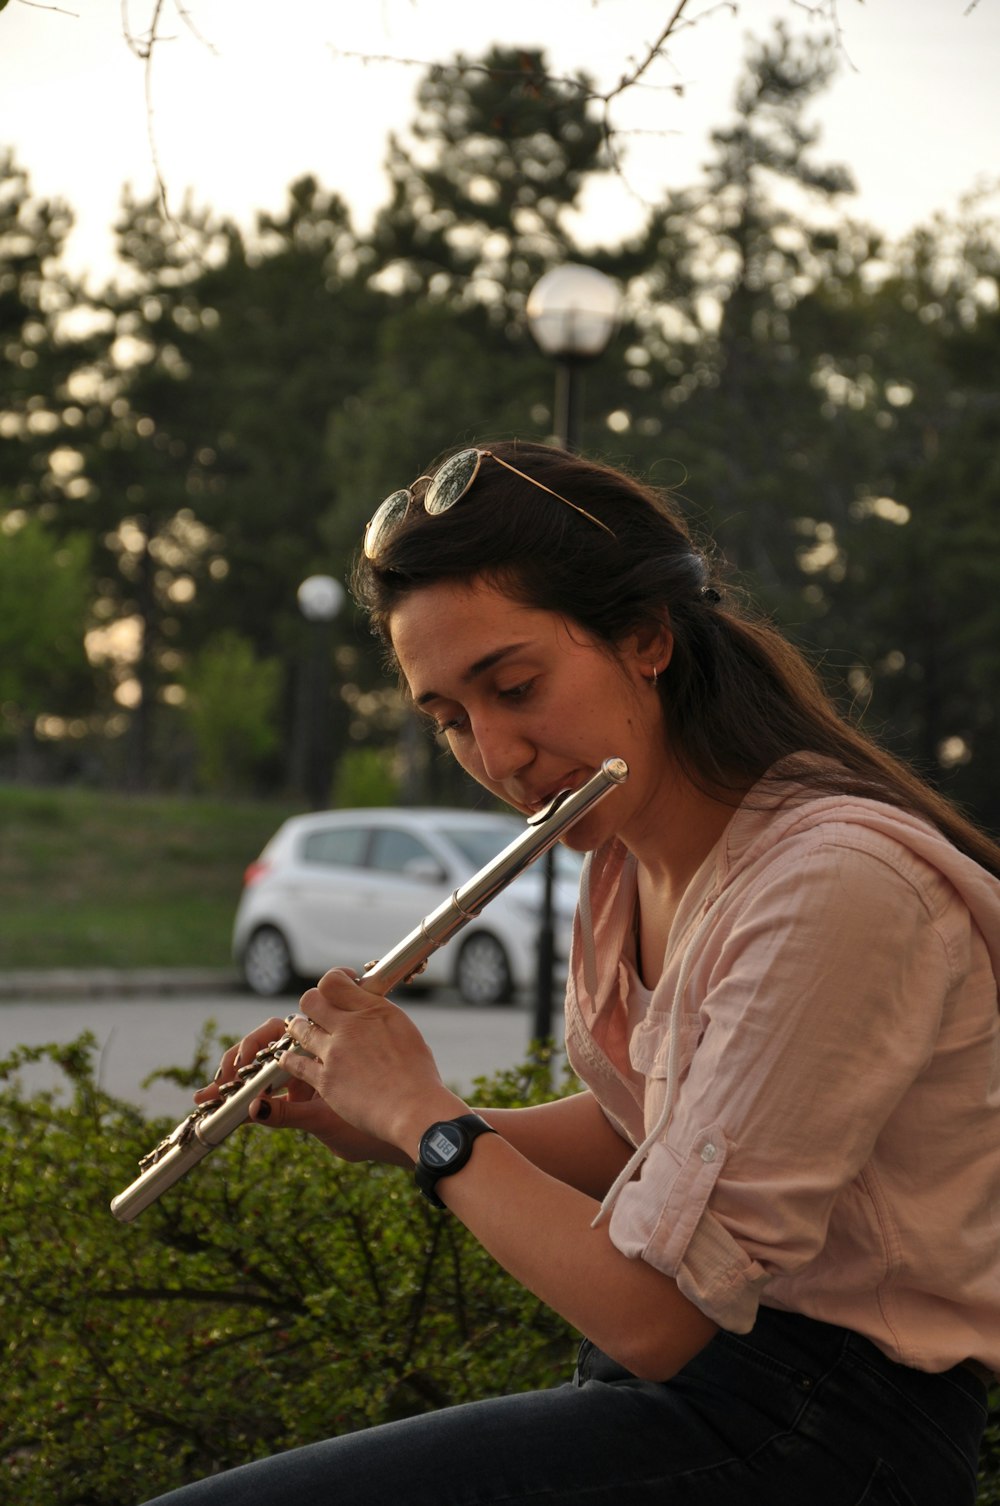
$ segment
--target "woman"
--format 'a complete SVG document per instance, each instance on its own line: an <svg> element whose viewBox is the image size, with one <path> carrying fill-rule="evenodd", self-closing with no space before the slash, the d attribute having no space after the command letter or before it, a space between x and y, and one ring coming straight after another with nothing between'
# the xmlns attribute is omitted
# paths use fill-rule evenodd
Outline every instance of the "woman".
<svg viewBox="0 0 1000 1506"><path fill-rule="evenodd" d="M606 756L625 758L630 777L570 830L568 845L587 852L566 1006L567 1050L585 1091L539 1108L471 1113L445 1085L413 1022L338 969L307 993L289 1032L309 1052L282 1059L293 1079L286 1097L255 1104L254 1119L315 1134L339 1157L415 1165L422 1190L461 1220L506 1269L586 1335L572 1383L547 1392L499 1398L344 1437L247 1466L163 1498L177 1506L304 1500L361 1503L709 1503L713 1506L961 1506L972 1501L989 1372L1000 1365L998 970L1000 966L1000 851L914 776L841 720L796 650L727 600L671 503L616 471L540 445L507 443L461 453L384 502L368 527L354 587L414 703L474 779L526 815L588 778ZM273 1019L222 1058L221 1080L285 1027Z"/></svg>

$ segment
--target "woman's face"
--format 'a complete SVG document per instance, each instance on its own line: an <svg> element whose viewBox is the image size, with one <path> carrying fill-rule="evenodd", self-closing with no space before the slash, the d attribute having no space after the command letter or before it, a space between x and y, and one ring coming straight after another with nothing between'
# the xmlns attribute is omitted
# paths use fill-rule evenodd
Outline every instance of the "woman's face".
<svg viewBox="0 0 1000 1506"><path fill-rule="evenodd" d="M669 634L655 634L642 641L629 638L613 652L576 623L557 614L521 604L480 579L469 582L442 582L410 592L391 613L390 629L393 646L416 707L438 728L459 763L483 786L527 815L536 812L561 790L582 786L609 756L625 758L630 779L591 812L570 832L567 844L585 850L617 830L627 842L629 828L649 820L669 762L658 695L652 684L653 669L662 670L670 656Z"/></svg>

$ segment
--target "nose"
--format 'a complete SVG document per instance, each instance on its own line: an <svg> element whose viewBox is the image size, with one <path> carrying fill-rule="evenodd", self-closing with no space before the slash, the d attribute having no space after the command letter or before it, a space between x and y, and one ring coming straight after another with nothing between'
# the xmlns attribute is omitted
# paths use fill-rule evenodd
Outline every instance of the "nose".
<svg viewBox="0 0 1000 1506"><path fill-rule="evenodd" d="M472 727L479 759L486 777L492 784L502 784L531 763L535 755L534 746L521 730L511 725L509 719L484 712L474 717Z"/></svg>

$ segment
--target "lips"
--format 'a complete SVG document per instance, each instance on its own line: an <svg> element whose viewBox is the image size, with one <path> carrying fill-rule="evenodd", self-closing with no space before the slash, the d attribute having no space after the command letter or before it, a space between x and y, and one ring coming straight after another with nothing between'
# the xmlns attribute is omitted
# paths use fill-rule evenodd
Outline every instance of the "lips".
<svg viewBox="0 0 1000 1506"><path fill-rule="evenodd" d="M545 788L545 790L537 794L525 794L521 803L527 806L529 813L533 814L547 806L558 795L567 791L572 791L582 786L590 775L585 771L575 770Z"/></svg>

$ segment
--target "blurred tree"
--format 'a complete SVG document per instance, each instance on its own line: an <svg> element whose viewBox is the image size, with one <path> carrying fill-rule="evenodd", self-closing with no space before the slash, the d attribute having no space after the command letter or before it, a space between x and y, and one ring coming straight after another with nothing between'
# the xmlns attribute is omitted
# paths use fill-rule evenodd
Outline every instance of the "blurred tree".
<svg viewBox="0 0 1000 1506"><path fill-rule="evenodd" d="M1000 751L995 692L1000 661L1000 462L1000 388L997 352L1000 243L995 223L968 212L953 224L942 220L913 234L876 278L824 284L814 302L851 339L831 341L813 376L823 395L823 412L840 452L854 457L854 486L841 488L846 509L829 519L824 537L808 554L815 598L824 603L821 640L853 647L846 666L851 690L894 745L995 830L1000 829L1000 803L993 774Z"/></svg>
<svg viewBox="0 0 1000 1506"><path fill-rule="evenodd" d="M494 47L479 61L459 55L451 63L431 68L417 91L417 113L410 147L391 136L388 163L392 198L376 222L374 241L381 265L393 272L396 285L409 291L451 299L459 306L482 302L500 322L521 311L529 288L552 262L566 256L573 246L566 213L576 206L586 176L608 169L603 128L591 103L592 90L584 75L554 79L540 50Z"/></svg>
<svg viewBox="0 0 1000 1506"><path fill-rule="evenodd" d="M187 712L193 729L197 752L198 774L203 788L230 793L252 790L263 759L280 739L277 720L282 665L277 659L260 660L247 640L231 629L215 635L193 657L183 673Z"/></svg>
<svg viewBox="0 0 1000 1506"><path fill-rule="evenodd" d="M221 624L237 626L264 654L283 649L299 616L294 593L304 576L329 564L319 522L339 497L339 480L324 459L327 433L369 378L373 345L389 299L367 286L372 255L353 233L345 205L308 177L292 185L284 217L260 216L252 245L230 232L224 258L191 289L201 308L200 326L180 343L191 373L187 383L188 424L197 423L203 444L187 482L192 504L219 536L225 560L206 603L202 632Z"/></svg>
<svg viewBox="0 0 1000 1506"><path fill-rule="evenodd" d="M31 777L36 767L36 728L42 714L60 718L87 710L91 681L84 646L90 591L88 540L79 534L61 541L39 518L28 518L18 524L9 517L0 530L0 728L16 739L19 776Z"/></svg>
<svg viewBox="0 0 1000 1506"><path fill-rule="evenodd" d="M66 381L78 359L74 342L60 324L80 295L58 262L72 223L71 210L59 200L38 200L32 196L28 174L16 164L12 151L0 149L0 441L0 491L13 507L36 511L42 508L50 519L64 495L67 470L53 471L52 456L62 446L66 429L80 423L83 414L66 403Z"/></svg>
<svg viewBox="0 0 1000 1506"><path fill-rule="evenodd" d="M126 190L117 230L123 273L119 284L106 290L99 304L103 319L90 366L77 380L90 391L86 430L81 442L88 485L87 514L96 536L96 609L102 625L103 650L113 665L116 702L129 714L126 783L139 790L149 784L154 711L158 700L177 696L171 687L181 661L177 644L184 615L214 567L219 544L191 506L185 480L197 464L197 433L188 422L187 384L192 371L180 348L180 336L200 315L191 289L225 242L225 228L188 204L182 221L165 222L155 200L137 201Z"/></svg>
<svg viewBox="0 0 1000 1506"><path fill-rule="evenodd" d="M645 244L628 250L646 262L645 347L663 381L655 446L695 479L698 500L710 499L707 522L730 560L776 606L798 590L794 531L798 516L815 512L815 468L809 448L819 421L819 403L810 383L810 352L795 343L791 331L792 312L823 272L811 223L851 186L845 170L813 160L818 133L805 125L804 114L815 94L828 83L836 63L832 46L793 38L780 25L768 39L751 43L746 70L736 89L736 121L712 135L715 151L700 185L671 195L651 217Z"/></svg>
<svg viewBox="0 0 1000 1506"><path fill-rule="evenodd" d="M294 593L302 578L326 562L318 528L336 492L322 457L327 423L362 379L372 326L385 296L365 290L365 258L341 202L306 178L292 187L286 217L259 216L253 247L233 228L187 210L183 226L164 223L156 201L127 205L120 228L123 259L132 276L107 298L114 322L106 348L107 422L91 447L90 462L100 492L112 563L106 592L139 626L141 647L131 675L135 738L134 783L146 778L149 712L158 695L178 698L177 675L186 655L224 627L243 634L261 657L292 657L301 627Z"/></svg>
<svg viewBox="0 0 1000 1506"><path fill-rule="evenodd" d="M715 134L715 153L699 183L669 195L630 242L602 251L573 245L571 214L588 175L606 170L601 121L586 79L553 80L540 52L500 49L432 71L421 89L412 143L391 149L393 195L369 239L355 233L344 205L309 178L292 185L287 209L245 236L190 207L170 226L156 203L126 200L120 227L124 273L99 310L107 326L70 348L59 343L66 311L52 261L58 237L8 163L7 251L0 235L8 375L0 422L14 440L19 506L94 533L96 629L89 640L117 663L119 703L133 707L133 777L148 767L146 719L160 698L179 700L183 665L219 632L237 632L258 657L287 667L279 712L286 741L270 772L281 783L294 730L289 679L306 631L294 600L298 583L315 570L343 577L363 524L379 500L447 448L504 434L549 434L553 369L530 345L522 315L527 291L552 262L570 255L621 279L630 312L612 349L587 373L583 446L691 494L687 506L782 625L823 654L832 685L878 717L891 738L983 811L993 744L995 499L997 226L968 214L960 226L935 225L900 249L842 216L846 173L821 161L805 112L836 66L832 48L782 31L752 45L732 124ZM345 740L404 752L403 769L423 768L421 793L434 799L441 762L414 741L365 634L347 611L336 621L331 668Z"/></svg>

